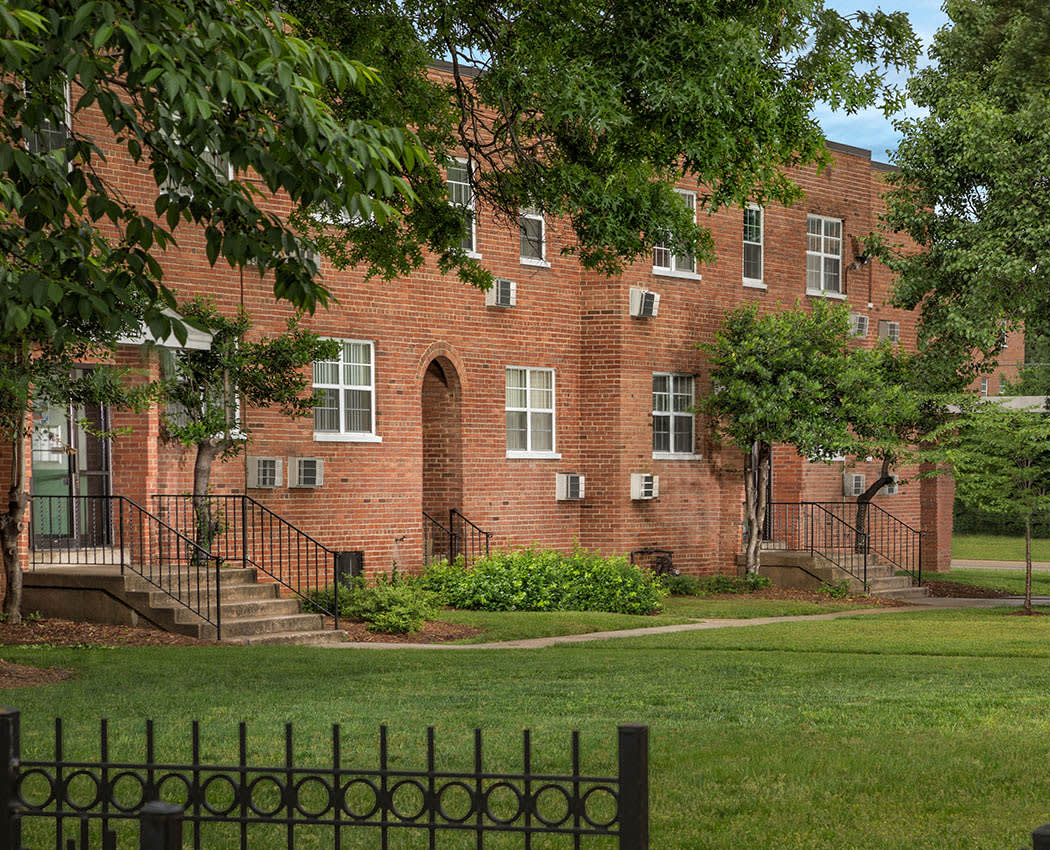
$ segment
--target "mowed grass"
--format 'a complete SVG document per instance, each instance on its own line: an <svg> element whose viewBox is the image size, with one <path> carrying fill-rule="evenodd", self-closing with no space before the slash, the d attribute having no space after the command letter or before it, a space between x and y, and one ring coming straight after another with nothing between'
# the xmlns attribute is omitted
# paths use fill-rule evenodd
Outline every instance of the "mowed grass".
<svg viewBox="0 0 1050 850"><path fill-rule="evenodd" d="M931 573L926 576L935 580L953 581L964 584L1004 591L1017 595L1023 595L1025 584L1025 570L992 570L957 568L944 573ZM1032 569L1032 595L1050 595L1050 571Z"/></svg>
<svg viewBox="0 0 1050 850"><path fill-rule="evenodd" d="M389 723L395 764L422 766L425 726L436 726L439 764L470 766L472 728L484 728L485 763L510 769L518 765L521 727L532 728L538 769L565 769L570 729L582 730L582 766L595 771L614 770L616 724L637 721L651 726L652 848L794 848L927 850L940 847L1003 848L1024 846L1032 829L1050 818L1050 617L1021 618L994 609L868 614L850 618L676 633L534 650L357 650L302 648L4 649L5 658L19 663L72 668L77 678L53 686L7 691L4 701L23 708L23 757L49 754L53 715L67 718L67 754L94 754L98 717L107 715L118 739L113 755L129 757L141 743L143 717L156 717L160 758L187 756L189 718L201 718L207 757L236 757L236 720L249 720L249 758L281 763L283 723L296 723L295 759L323 764L330 759L330 722L340 722L347 760L374 765L376 726ZM251 847L283 847L282 831ZM400 835L394 847L426 846ZM331 847L322 836L302 847ZM496 839L485 847L522 846ZM362 838L347 846L377 846Z"/></svg>
<svg viewBox="0 0 1050 850"><path fill-rule="evenodd" d="M952 538L952 557L960 559L1025 561L1025 542L1023 536L1014 537L990 535L966 534L954 534ZM1050 539L1040 538L1032 540L1032 559L1038 561L1050 561Z"/></svg>
<svg viewBox="0 0 1050 850"><path fill-rule="evenodd" d="M664 600L664 612L650 616L570 611L546 612L493 612L444 609L439 616L441 620L482 629L482 633L456 642L466 644L548 637L573 634L654 627L687 623L697 619L749 619L764 617L809 615L853 609L858 606L831 600L824 602L812 602L801 600L758 599L742 596L738 598L669 597Z"/></svg>

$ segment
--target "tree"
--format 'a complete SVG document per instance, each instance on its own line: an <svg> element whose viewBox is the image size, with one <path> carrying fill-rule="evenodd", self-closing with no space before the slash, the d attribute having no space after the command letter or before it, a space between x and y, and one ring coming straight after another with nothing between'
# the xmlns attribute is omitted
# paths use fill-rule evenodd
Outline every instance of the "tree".
<svg viewBox="0 0 1050 850"><path fill-rule="evenodd" d="M811 312L800 308L763 314L753 303L731 312L711 343L700 346L711 357L713 392L701 408L711 419L715 432L745 452L745 506L748 534L745 552L748 573L757 573L759 566L759 547L766 508L772 443L791 444L801 456L809 458L853 451L858 442L850 429L850 412L843 394L845 388L859 386L861 378L852 373L848 311L816 301Z"/></svg>
<svg viewBox="0 0 1050 850"><path fill-rule="evenodd" d="M185 327L167 311L176 301L164 282L160 259L182 228L204 228L208 260L273 275L274 294L310 311L329 298L316 277L315 244L294 229L268 200L279 192L293 208L326 205L381 222L396 212L390 200L414 195L406 178L426 157L412 133L371 120L344 121L321 97L322 93L379 86L376 74L361 63L293 36L288 18L244 4L217 0L96 2L12 0L0 6L0 102L0 350L4 438L11 440L12 467L6 511L0 515L0 540L8 586L3 609L13 623L19 621L20 579L17 545L28 497L22 459L34 387L58 385L73 359L87 355L102 356L121 334L138 330L144 321L155 337L185 336ZM155 206L147 210L128 197L106 164L125 156L149 171L158 188Z"/></svg>
<svg viewBox="0 0 1050 850"><path fill-rule="evenodd" d="M950 472L954 478L957 494L962 501L984 511L1024 522L1026 547L1025 612L1031 614L1031 530L1033 517L1050 510L1050 417L1044 409L1018 409L993 401L980 402L970 397L962 402L959 417L930 432L923 454L930 462L943 465L942 472Z"/></svg>
<svg viewBox="0 0 1050 850"><path fill-rule="evenodd" d="M347 119L375 114L416 127L435 164L410 177L418 198L404 216L386 223L354 221L330 235L333 250L348 262L360 261L376 244L399 247L391 260L401 274L421 263L423 245L438 254L444 270L459 264L468 278L473 274L462 252L463 217L450 217L441 169L451 154L469 157L476 196L510 227L517 227L520 210L529 206L571 226L572 248L585 266L613 275L663 242L680 255L713 256L713 241L669 187L686 175L698 185L698 207L712 211L749 200L791 202L801 197L784 168L825 160L824 138L810 110L820 100L850 111L880 102L891 109L899 101L880 68L911 66L919 46L903 13L861 12L844 17L817 0L772 4L717 3L710 0L662 2L498 3L469 0L292 0L284 5L298 18L305 36L322 38L376 66L392 86L333 98L333 106ZM449 76L436 77L428 67L444 59Z"/></svg>
<svg viewBox="0 0 1050 850"><path fill-rule="evenodd" d="M164 350L164 373L160 396L167 408L163 421L166 438L195 450L192 497L198 546L209 551L218 526L207 497L212 466L216 459L227 460L240 454L252 434L252 422L246 410L276 407L285 416L298 417L312 416L315 401L311 380L303 370L314 361L338 359L338 342L321 338L300 326L298 316L289 320L286 332L252 341L248 338L252 325L249 315L241 308L233 318L222 315L210 302L198 300L182 306L179 312L208 330L212 337L209 349Z"/></svg>
<svg viewBox="0 0 1050 850"><path fill-rule="evenodd" d="M886 219L891 228L910 237L911 246L888 246L887 261L899 274L896 300L907 308L921 307L923 345L950 355L962 370L964 380L976 373L970 359L995 359L1004 329L1026 324L1042 328L1050 306L1050 88L1050 8L1041 0L949 0L945 6L951 22L936 34L931 52L937 63L914 76L908 88L911 99L929 115L899 122L903 137L893 161L901 170L889 178L893 186Z"/></svg>

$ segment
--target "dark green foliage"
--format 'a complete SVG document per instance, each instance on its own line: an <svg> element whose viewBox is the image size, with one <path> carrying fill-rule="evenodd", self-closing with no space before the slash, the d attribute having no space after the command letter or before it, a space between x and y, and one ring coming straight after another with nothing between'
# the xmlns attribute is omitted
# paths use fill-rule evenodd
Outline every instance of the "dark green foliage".
<svg viewBox="0 0 1050 850"><path fill-rule="evenodd" d="M767 577L755 574L748 574L743 576L725 575L720 574L704 577L700 581L700 595L717 594L742 594L764 589L772 586L771 580Z"/></svg>
<svg viewBox="0 0 1050 850"><path fill-rule="evenodd" d="M420 630L426 621L435 619L438 615L436 597L417 583L399 578L395 575L392 579L381 576L371 583L359 578L339 587L339 615L349 620L367 623L370 631L389 633L410 633ZM334 610L336 593L334 586L310 592L311 598L324 609Z"/></svg>
<svg viewBox="0 0 1050 850"><path fill-rule="evenodd" d="M607 557L579 548L568 555L556 551L529 548L512 552L497 552L476 562L471 569L460 563L441 562L427 568L421 579L423 586L436 592L442 604L457 608L497 611L546 611L561 610L602 611L627 614L648 614L661 610L661 600L666 594L659 580L649 572L631 564L622 556Z"/></svg>
<svg viewBox="0 0 1050 850"><path fill-rule="evenodd" d="M657 577L660 583L670 596L695 596L700 594L700 581L697 577L686 574L681 574L677 575L664 575Z"/></svg>
<svg viewBox="0 0 1050 850"><path fill-rule="evenodd" d="M834 599L841 599L849 596L850 588L850 582L847 580L836 582L822 582L820 588L820 593Z"/></svg>

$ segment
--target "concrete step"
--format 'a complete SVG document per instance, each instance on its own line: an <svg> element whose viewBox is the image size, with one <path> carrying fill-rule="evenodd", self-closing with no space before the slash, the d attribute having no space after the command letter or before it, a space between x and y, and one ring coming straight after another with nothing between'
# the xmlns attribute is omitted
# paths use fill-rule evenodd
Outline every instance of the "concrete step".
<svg viewBox="0 0 1050 850"><path fill-rule="evenodd" d="M314 645L345 642L349 636L342 630L330 630L284 632L250 636L242 636L227 638L224 633L223 643L254 646L269 645Z"/></svg>
<svg viewBox="0 0 1050 850"><path fill-rule="evenodd" d="M243 619L255 619L296 615L301 612L297 600L273 598L228 603L225 599L221 606L221 619L224 632L229 623ZM166 604L157 607L169 607L173 610L176 621L185 623L194 622L199 618L194 612L171 599L167 598L162 601ZM202 609L210 619L215 619L215 606L210 606L206 609Z"/></svg>
<svg viewBox="0 0 1050 850"><path fill-rule="evenodd" d="M316 631L324 628L324 617L319 614L296 614L267 617L245 617L222 623L223 640L278 633ZM208 626L205 629L214 633L214 627Z"/></svg>
<svg viewBox="0 0 1050 850"><path fill-rule="evenodd" d="M908 586L901 588L886 588L872 589L871 594L875 596L889 597L904 600L920 600L929 597L929 590L925 587Z"/></svg>

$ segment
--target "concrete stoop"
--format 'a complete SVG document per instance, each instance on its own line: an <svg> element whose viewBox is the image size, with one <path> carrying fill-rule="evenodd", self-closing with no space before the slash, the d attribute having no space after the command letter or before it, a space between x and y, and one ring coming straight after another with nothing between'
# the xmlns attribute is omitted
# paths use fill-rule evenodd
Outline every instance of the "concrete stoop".
<svg viewBox="0 0 1050 850"><path fill-rule="evenodd" d="M119 568L64 565L45 568L23 573L23 611L38 611L46 616L85 621L159 629L207 640L216 640L216 627L147 580L129 571L121 576ZM302 614L297 599L282 598L277 584L259 582L255 569L223 568L220 575L221 595L219 602L223 642L241 644L322 644L345 639L346 633L325 628L323 614ZM207 599L208 586L199 587L184 580L171 590L195 597L195 606L215 619L215 602Z"/></svg>
<svg viewBox="0 0 1050 850"><path fill-rule="evenodd" d="M851 593L860 594L864 592L863 581L841 568L818 556L805 551L771 549L760 551L760 574L770 578L774 585L781 588L811 590L819 590L823 583L834 584L849 580ZM929 591L924 587L914 587L910 576L897 576L895 566L869 554L867 561L868 592L872 595L909 600L925 598ZM857 576L864 576L864 555L846 555L841 563Z"/></svg>

